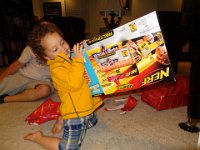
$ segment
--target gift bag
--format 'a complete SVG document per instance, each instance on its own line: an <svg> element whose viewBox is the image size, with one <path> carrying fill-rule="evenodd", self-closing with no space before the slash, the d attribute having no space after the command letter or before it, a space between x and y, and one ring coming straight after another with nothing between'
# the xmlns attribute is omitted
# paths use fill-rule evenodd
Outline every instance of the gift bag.
<svg viewBox="0 0 200 150"><path fill-rule="evenodd" d="M176 78L176 82L171 82L163 84L159 84L147 87L144 89L143 90L141 96L141 100L153 107L157 110L163 110L171 108L174 108L182 106L186 106L188 102L189 94L189 77L187 76L177 76Z"/></svg>
<svg viewBox="0 0 200 150"><path fill-rule="evenodd" d="M25 120L29 124L34 124L39 125L45 122L55 119L57 119L60 115L59 106L60 108L60 102L55 102L51 99L50 98L46 100L40 105L40 106L29 115L27 117Z"/></svg>

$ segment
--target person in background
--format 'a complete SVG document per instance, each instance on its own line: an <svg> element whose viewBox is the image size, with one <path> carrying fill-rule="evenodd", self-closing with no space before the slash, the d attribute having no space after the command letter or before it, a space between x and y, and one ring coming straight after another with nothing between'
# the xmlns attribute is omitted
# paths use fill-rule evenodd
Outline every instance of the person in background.
<svg viewBox="0 0 200 150"><path fill-rule="evenodd" d="M48 97L54 90L54 88L51 81L51 77L49 71L49 67L47 64L43 63L40 61L38 61L37 57L33 52L31 48L27 45L24 49L21 55L18 59L8 66L4 72L0 74L0 104L4 103L13 102L26 102L33 101ZM47 24L47 21L44 20L39 23L43 24L41 23Z"/></svg>
<svg viewBox="0 0 200 150"><path fill-rule="evenodd" d="M84 58L83 45L78 43L73 46L74 57L71 60L70 49L69 44L63 39L63 35L56 25L52 24L44 24L36 27L33 31L29 37L29 44L32 48L40 60L40 61L47 62L50 67L50 71L53 83L55 88L58 92L61 101L60 110L62 118L58 123L59 124L63 123L63 126L59 126L64 128L63 138L45 136L41 131L30 133L25 136L24 139L37 143L43 146L48 149L71 150L75 150L80 149L80 147L87 129L93 127L97 122L96 109L102 105L103 101L98 97L92 97L88 84L84 76Z"/></svg>

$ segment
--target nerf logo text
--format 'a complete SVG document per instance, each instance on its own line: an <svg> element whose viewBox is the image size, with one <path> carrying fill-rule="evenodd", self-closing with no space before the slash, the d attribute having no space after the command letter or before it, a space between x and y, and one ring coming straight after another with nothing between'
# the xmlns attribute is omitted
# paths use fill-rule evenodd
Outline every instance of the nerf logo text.
<svg viewBox="0 0 200 150"><path fill-rule="evenodd" d="M150 75L144 78L143 83L142 81L142 86L150 85L152 83L159 82L165 78L165 77L169 77L169 67L167 67L167 69L166 67L164 71L164 69L159 70L155 70L157 71L153 73L150 73Z"/></svg>

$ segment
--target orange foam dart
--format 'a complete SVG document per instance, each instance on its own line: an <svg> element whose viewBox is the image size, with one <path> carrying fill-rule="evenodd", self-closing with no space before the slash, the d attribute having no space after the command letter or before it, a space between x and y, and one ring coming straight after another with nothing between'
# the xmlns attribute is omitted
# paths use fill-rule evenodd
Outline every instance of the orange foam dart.
<svg viewBox="0 0 200 150"><path fill-rule="evenodd" d="M111 70L122 67L134 64L135 62L131 57L130 59L119 61L121 62L117 62L110 66L103 66L99 65L99 67L102 72Z"/></svg>
<svg viewBox="0 0 200 150"><path fill-rule="evenodd" d="M134 108L135 108L136 104L137 106L137 101L134 97L130 96L129 96L127 101L122 109L121 109L123 112L130 111Z"/></svg>

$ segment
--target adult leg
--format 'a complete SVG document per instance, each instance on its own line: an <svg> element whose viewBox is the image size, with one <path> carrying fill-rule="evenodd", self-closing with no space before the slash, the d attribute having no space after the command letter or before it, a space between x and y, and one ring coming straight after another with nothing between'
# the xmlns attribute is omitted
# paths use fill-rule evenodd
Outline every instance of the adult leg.
<svg viewBox="0 0 200 150"><path fill-rule="evenodd" d="M0 82L0 101L1 103L6 102L15 102L32 101L36 100L49 96L52 91L54 90L53 87L52 83L51 83L47 81L38 81L28 78L24 76L19 73L15 73L14 75L10 75L4 79Z"/></svg>
<svg viewBox="0 0 200 150"><path fill-rule="evenodd" d="M19 73L15 73L15 74L7 76L7 77L0 81L0 95L13 95L22 91L25 90L27 84L30 82L35 81L28 78L27 78L23 76Z"/></svg>
<svg viewBox="0 0 200 150"><path fill-rule="evenodd" d="M27 89L20 93L15 95L7 96L4 98L4 102L18 102L33 101L38 100L45 97L49 96L51 92L51 87L47 84L42 84L35 86L35 88L31 88Z"/></svg>
<svg viewBox="0 0 200 150"><path fill-rule="evenodd" d="M43 133L39 131L38 132L30 133L25 136L24 139L27 140L31 141L40 145L50 150L58 150L58 146L60 141L60 139L56 137L51 137L43 135Z"/></svg>

